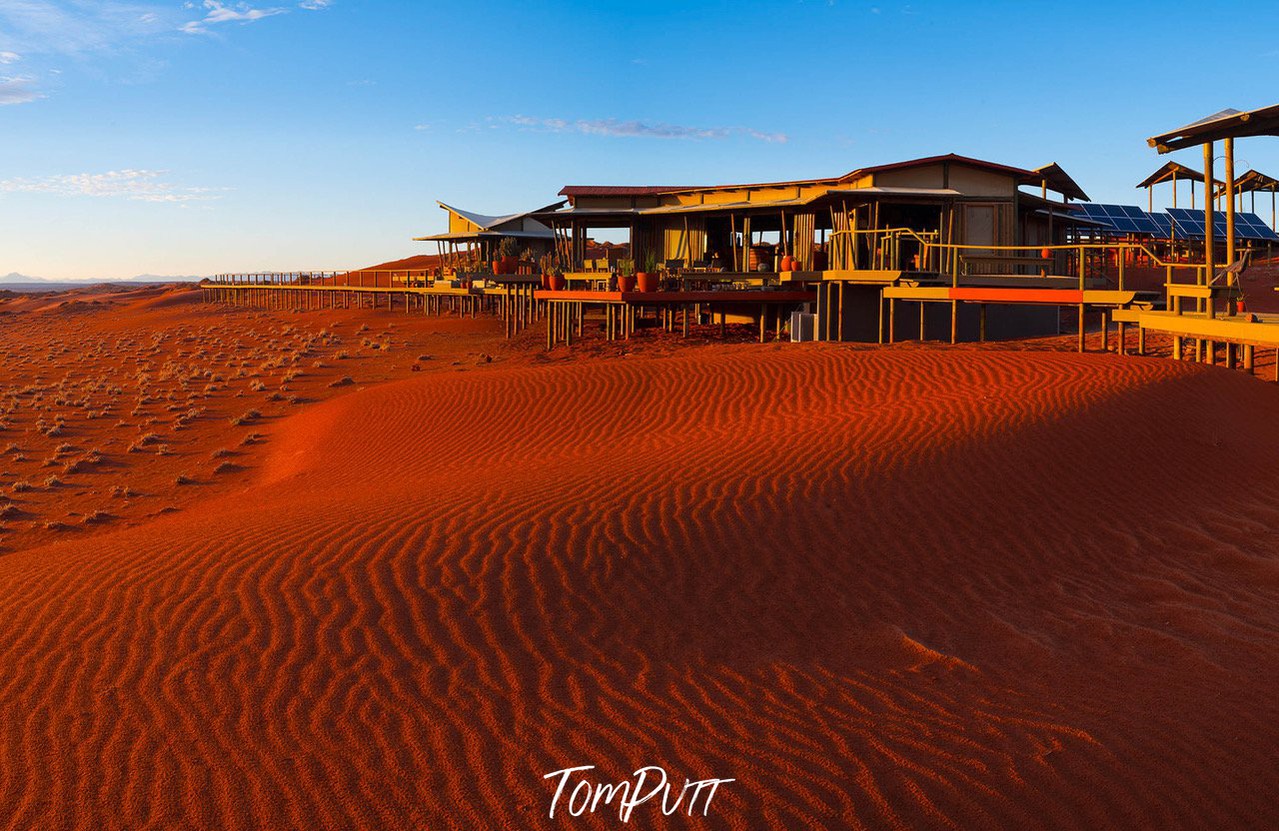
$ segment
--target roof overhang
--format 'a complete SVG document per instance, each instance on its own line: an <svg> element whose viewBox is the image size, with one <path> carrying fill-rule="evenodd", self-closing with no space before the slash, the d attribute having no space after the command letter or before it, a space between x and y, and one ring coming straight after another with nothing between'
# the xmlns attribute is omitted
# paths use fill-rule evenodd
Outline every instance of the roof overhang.
<svg viewBox="0 0 1279 831"><path fill-rule="evenodd" d="M1279 191L1279 180L1251 169L1235 180L1234 189L1235 193L1258 192L1274 192ZM1223 192L1225 188L1224 183L1219 183L1220 187L1215 191L1219 194Z"/></svg>
<svg viewBox="0 0 1279 831"><path fill-rule="evenodd" d="M1138 188L1148 187L1175 179L1197 181L1203 181L1204 177L1203 173L1174 161L1170 160L1136 186ZM1221 185L1220 181L1214 179L1214 184Z"/></svg>
<svg viewBox="0 0 1279 831"><path fill-rule="evenodd" d="M1040 182L1068 199L1074 199L1078 201L1091 201L1088 196L1076 182L1066 172L1060 165L1054 162L1035 169L1035 173L1040 176Z"/></svg>
<svg viewBox="0 0 1279 831"><path fill-rule="evenodd" d="M1042 216L1046 218L1050 215L1054 218L1070 224L1083 226L1102 227L1106 227L1104 223L1094 220L1088 218L1076 213L1051 210L1041 208L1032 212L1033 215Z"/></svg>
<svg viewBox="0 0 1279 831"><path fill-rule="evenodd" d="M550 240L554 238L553 232L549 228L545 231L488 231L447 233L411 238L415 241L461 241L485 239L500 239L506 237L521 239Z"/></svg>
<svg viewBox="0 0 1279 831"><path fill-rule="evenodd" d="M1268 135L1279 135L1279 104L1244 112L1228 109L1174 130L1149 138L1148 144L1162 154L1228 138L1237 138Z"/></svg>

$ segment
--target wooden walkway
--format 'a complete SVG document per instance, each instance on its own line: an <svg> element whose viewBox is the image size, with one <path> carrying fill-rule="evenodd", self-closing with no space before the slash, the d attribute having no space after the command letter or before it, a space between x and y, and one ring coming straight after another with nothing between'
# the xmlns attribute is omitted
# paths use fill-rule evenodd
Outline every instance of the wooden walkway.
<svg viewBox="0 0 1279 831"><path fill-rule="evenodd" d="M721 335L726 333L728 314L748 314L757 320L760 343L765 342L771 312L777 340L781 337L783 316L786 309L812 302L817 298L815 292L760 290L717 291L631 292L605 291L537 291L534 298L547 304L547 348L551 349L560 342L570 345L575 337L582 337L588 309L600 307L604 312L606 340L628 339L635 330L637 316L652 308L663 330L675 332L678 317L683 336L687 337L690 325L699 325L705 315L711 324L718 313Z"/></svg>
<svg viewBox="0 0 1279 831"><path fill-rule="evenodd" d="M640 317L650 310L664 329L674 332L679 318L686 337L690 326L705 320L713 324L716 314L724 334L729 315L746 315L758 320L760 341L765 341L770 320L779 339L786 310L814 301L816 293L796 290L738 290L661 292L551 291L540 289L540 278L519 276L488 279L484 287L469 287L413 285L410 280L398 285L350 285L334 282L306 282L283 275L266 274L213 280L200 284L206 301L273 309L382 308L392 312L398 305L406 313L470 316L491 312L501 317L508 339L543 317L547 322L547 348L582 337L588 309L603 309L606 339L630 338Z"/></svg>

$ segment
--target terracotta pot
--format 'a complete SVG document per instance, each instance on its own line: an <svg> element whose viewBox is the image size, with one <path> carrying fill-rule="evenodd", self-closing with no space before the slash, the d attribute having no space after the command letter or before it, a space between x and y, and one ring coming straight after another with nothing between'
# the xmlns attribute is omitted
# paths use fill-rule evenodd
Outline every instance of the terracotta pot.
<svg viewBox="0 0 1279 831"><path fill-rule="evenodd" d="M553 291L561 291L565 289L566 285L566 278L561 274L553 274L549 276L549 289Z"/></svg>
<svg viewBox="0 0 1279 831"><path fill-rule="evenodd" d="M550 275L546 273L542 273L540 276L541 280L541 288L545 290L549 290L550 286Z"/></svg>
<svg viewBox="0 0 1279 831"><path fill-rule="evenodd" d="M659 275L654 272L638 272L635 276L638 291L642 293L651 293L658 291Z"/></svg>
<svg viewBox="0 0 1279 831"><path fill-rule="evenodd" d="M1236 301L1236 311L1239 313L1244 313L1247 311L1246 304L1244 300L1241 299Z"/></svg>
<svg viewBox="0 0 1279 831"><path fill-rule="evenodd" d="M788 254L781 257L780 267L780 271L785 272L794 271L794 258Z"/></svg>
<svg viewBox="0 0 1279 831"><path fill-rule="evenodd" d="M623 292L630 292L635 290L636 275L625 275L618 273L617 280L618 291Z"/></svg>
<svg viewBox="0 0 1279 831"><path fill-rule="evenodd" d="M510 275L516 274L518 269L518 258L514 256L505 256L501 258L501 265L503 270L499 273Z"/></svg>

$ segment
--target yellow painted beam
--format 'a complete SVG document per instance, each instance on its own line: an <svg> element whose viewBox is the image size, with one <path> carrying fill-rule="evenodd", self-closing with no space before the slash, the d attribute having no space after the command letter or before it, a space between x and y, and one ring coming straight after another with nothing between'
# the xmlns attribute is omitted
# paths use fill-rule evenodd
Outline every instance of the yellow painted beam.
<svg viewBox="0 0 1279 831"><path fill-rule="evenodd" d="M1195 314L1177 315L1171 312L1150 311L1142 313L1137 320L1142 329L1165 332L1179 336L1279 348L1279 319L1274 318L1254 320L1252 315L1241 315L1230 318L1210 318Z"/></svg>

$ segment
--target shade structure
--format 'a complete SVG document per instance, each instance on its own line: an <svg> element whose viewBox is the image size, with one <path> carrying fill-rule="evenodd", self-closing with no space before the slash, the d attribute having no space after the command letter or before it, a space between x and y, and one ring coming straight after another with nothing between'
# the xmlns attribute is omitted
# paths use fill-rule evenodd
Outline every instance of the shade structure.
<svg viewBox="0 0 1279 831"><path fill-rule="evenodd" d="M1204 178L1203 172L1193 169L1174 161L1168 161L1135 187L1142 188L1176 180L1186 180L1202 182ZM1222 184L1218 179L1213 182L1218 185Z"/></svg>
<svg viewBox="0 0 1279 831"><path fill-rule="evenodd" d="M1162 154L1221 140L1257 136L1279 136L1279 104L1244 112L1233 109L1226 109L1184 126L1148 139L1148 144Z"/></svg>
<svg viewBox="0 0 1279 831"><path fill-rule="evenodd" d="M1035 172L1040 175L1047 187L1061 194L1068 199L1086 202L1090 198L1059 164L1053 163L1036 168Z"/></svg>

